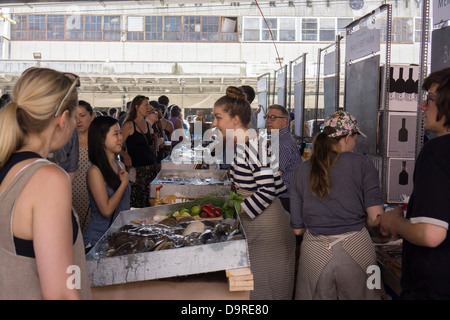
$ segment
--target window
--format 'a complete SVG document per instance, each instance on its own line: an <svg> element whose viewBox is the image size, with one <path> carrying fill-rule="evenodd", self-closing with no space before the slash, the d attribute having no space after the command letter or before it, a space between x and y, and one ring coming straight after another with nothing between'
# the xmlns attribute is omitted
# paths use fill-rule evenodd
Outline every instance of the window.
<svg viewBox="0 0 450 320"><path fill-rule="evenodd" d="M317 41L317 27L318 29L317 23L317 19L315 18L303 18L302 21L302 41Z"/></svg>
<svg viewBox="0 0 450 320"><path fill-rule="evenodd" d="M143 17L135 16L128 16L127 23L127 40L143 40L144 36L144 19Z"/></svg>
<svg viewBox="0 0 450 320"><path fill-rule="evenodd" d="M226 41L238 41L237 22L237 18L235 17L225 17L220 20L222 20L221 39L219 40Z"/></svg>
<svg viewBox="0 0 450 320"><path fill-rule="evenodd" d="M120 40L120 16L103 16L103 40L116 40L116 41Z"/></svg>
<svg viewBox="0 0 450 320"><path fill-rule="evenodd" d="M419 42L419 44L422 40L422 18L414 18L414 42Z"/></svg>
<svg viewBox="0 0 450 320"><path fill-rule="evenodd" d="M164 22L164 40L180 41L181 39L181 30L182 32L181 25L181 17L165 17Z"/></svg>
<svg viewBox="0 0 450 320"><path fill-rule="evenodd" d="M321 18L320 21L320 26L319 37L320 41L335 41L335 19L333 18Z"/></svg>
<svg viewBox="0 0 450 320"><path fill-rule="evenodd" d="M83 35L84 17L81 15L72 15L70 16L66 16L66 30L65 39L68 40L83 40Z"/></svg>
<svg viewBox="0 0 450 320"><path fill-rule="evenodd" d="M220 21L219 17L202 17L202 40L207 41L218 41L219 39L219 27Z"/></svg>
<svg viewBox="0 0 450 320"><path fill-rule="evenodd" d="M277 35L278 28L277 25L277 19L275 18L269 18L265 20L267 21L263 21L262 34L262 40L270 40L268 41L274 40L274 41L278 40ZM272 38L273 35L273 40Z"/></svg>
<svg viewBox="0 0 450 320"><path fill-rule="evenodd" d="M412 18L394 18L393 25L393 36L392 41L395 43L412 43L413 41L413 23Z"/></svg>
<svg viewBox="0 0 450 320"><path fill-rule="evenodd" d="M52 39L64 39L65 23L65 19L64 15L48 15L47 18L47 39L51 40Z"/></svg>
<svg viewBox="0 0 450 320"><path fill-rule="evenodd" d="M244 18L244 41L259 41L260 39L260 19L258 18Z"/></svg>
<svg viewBox="0 0 450 320"><path fill-rule="evenodd" d="M201 22L201 17L187 16L185 18L184 16L183 31L184 31L183 36L183 40L192 41L199 41L200 39L202 26L200 20Z"/></svg>
<svg viewBox="0 0 450 320"><path fill-rule="evenodd" d="M20 40L27 39L28 28L27 27L27 15L14 15L13 19L16 21L16 24L11 26L11 39L16 40Z"/></svg>
<svg viewBox="0 0 450 320"><path fill-rule="evenodd" d="M28 30L29 28L28 38L30 39L37 40L46 39L46 24L45 20L46 16L44 15L30 15L29 18L29 23Z"/></svg>
<svg viewBox="0 0 450 320"><path fill-rule="evenodd" d="M102 17L100 16L85 16L84 33L84 39L87 40L102 40Z"/></svg>
<svg viewBox="0 0 450 320"><path fill-rule="evenodd" d="M337 21L337 31L341 36L345 36L346 26L350 24L353 20L352 18L338 18Z"/></svg>
<svg viewBox="0 0 450 320"><path fill-rule="evenodd" d="M159 16L149 16L145 17L145 39L148 40L152 40L156 41L159 40L163 40L163 17Z"/></svg>
<svg viewBox="0 0 450 320"><path fill-rule="evenodd" d="M295 18L280 18L279 20L280 24L279 37L280 41L295 41L296 39L295 22Z"/></svg>
<svg viewBox="0 0 450 320"><path fill-rule="evenodd" d="M226 42L238 41L237 17L203 16L125 16L126 26L126 39L133 41L220 41ZM11 40L67 40L120 41L122 37L122 25L121 16L104 15L99 16L91 15L15 15L16 25L11 26Z"/></svg>

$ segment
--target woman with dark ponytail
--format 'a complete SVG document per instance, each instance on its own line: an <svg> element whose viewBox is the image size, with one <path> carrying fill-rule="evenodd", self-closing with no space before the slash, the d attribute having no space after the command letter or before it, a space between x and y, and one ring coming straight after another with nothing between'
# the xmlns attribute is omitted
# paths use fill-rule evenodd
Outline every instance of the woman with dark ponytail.
<svg viewBox="0 0 450 320"><path fill-rule="evenodd" d="M278 171L270 162L264 160L267 156L268 150L260 150L258 138L253 129L248 130L248 125L251 119L251 109L245 94L238 87L228 87L225 95L215 102L214 109L214 119L213 126L217 127L226 138L228 145L234 145L234 156L230 169L231 180L237 192L245 198L239 215L247 236L250 264L254 279L254 288L249 295L252 300L288 300L292 298L294 277L295 257L295 236L289 225L289 216L284 209L278 196L287 190Z"/></svg>
<svg viewBox="0 0 450 320"><path fill-rule="evenodd" d="M383 201L376 168L368 156L352 152L355 146L358 135L366 136L360 131L355 117L345 111L338 111L325 119L323 132L316 135L313 142L313 151L310 159L298 166L291 182L290 204L291 208L291 225L297 235L304 235L301 247L295 299L380 299L385 295L380 285L373 288L367 285L367 278L371 273L369 267L377 264L374 247L366 226L379 226L380 221L379 217L383 212Z"/></svg>

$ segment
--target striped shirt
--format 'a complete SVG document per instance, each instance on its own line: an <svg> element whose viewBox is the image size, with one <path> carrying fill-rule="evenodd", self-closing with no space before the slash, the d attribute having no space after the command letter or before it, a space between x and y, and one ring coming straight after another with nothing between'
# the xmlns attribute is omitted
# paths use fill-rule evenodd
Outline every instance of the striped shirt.
<svg viewBox="0 0 450 320"><path fill-rule="evenodd" d="M270 156L267 150L259 150L257 137L252 137L244 144L238 144L235 150L234 160L231 166L231 181L238 189L242 189L254 192L251 196L247 197L242 204L243 210L253 219L263 212L273 201L278 196L286 191L286 187L277 169L274 169L270 162L267 160Z"/></svg>

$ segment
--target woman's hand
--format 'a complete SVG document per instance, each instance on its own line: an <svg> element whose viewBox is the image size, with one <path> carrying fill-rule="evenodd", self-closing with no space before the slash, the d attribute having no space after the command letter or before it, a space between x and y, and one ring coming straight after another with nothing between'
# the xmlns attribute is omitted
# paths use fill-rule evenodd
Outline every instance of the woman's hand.
<svg viewBox="0 0 450 320"><path fill-rule="evenodd" d="M126 170L122 170L118 172L118 173L121 183L126 184L130 183L129 182L129 174Z"/></svg>

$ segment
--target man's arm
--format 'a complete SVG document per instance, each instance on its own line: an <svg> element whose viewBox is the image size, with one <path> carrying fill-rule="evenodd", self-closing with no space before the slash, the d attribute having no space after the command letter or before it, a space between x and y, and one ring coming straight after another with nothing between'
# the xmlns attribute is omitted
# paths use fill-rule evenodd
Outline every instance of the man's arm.
<svg viewBox="0 0 450 320"><path fill-rule="evenodd" d="M404 218L402 209L400 207L396 207L395 209L388 211L381 215L381 227L383 235L401 236L409 242L415 245L433 248L439 246L445 239L447 235L447 229L443 227L429 223L413 223L408 219Z"/></svg>

